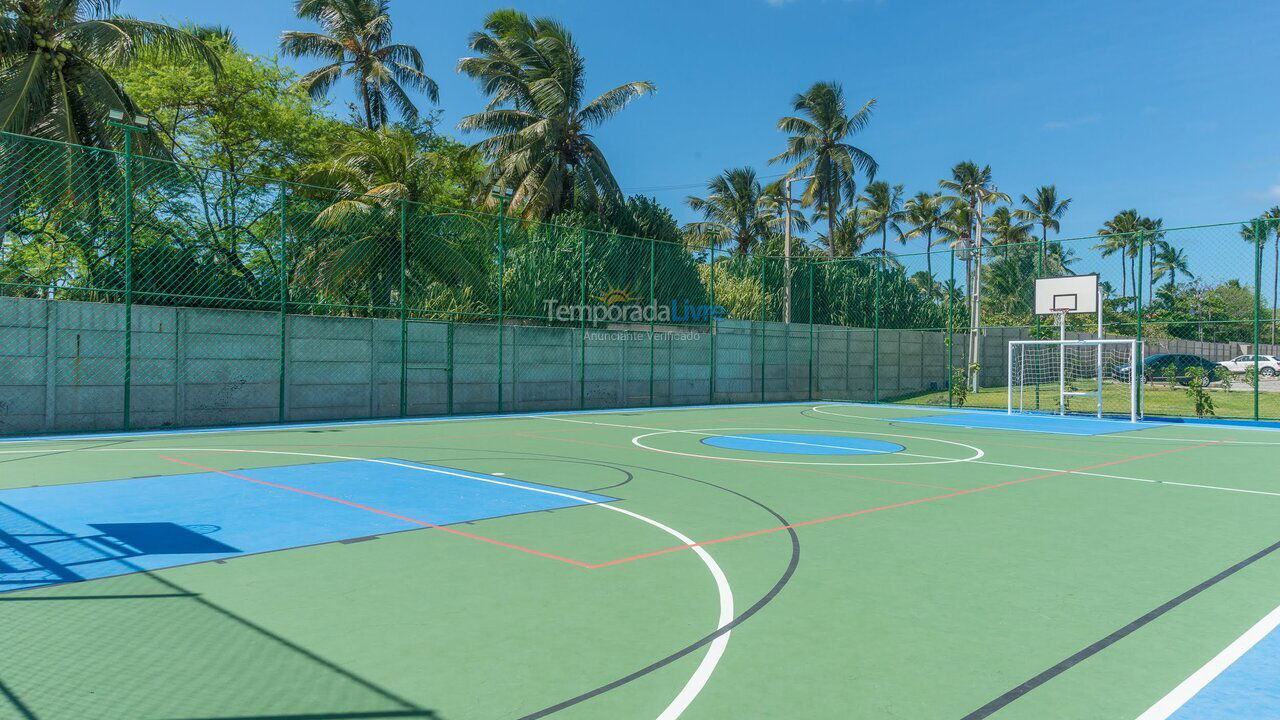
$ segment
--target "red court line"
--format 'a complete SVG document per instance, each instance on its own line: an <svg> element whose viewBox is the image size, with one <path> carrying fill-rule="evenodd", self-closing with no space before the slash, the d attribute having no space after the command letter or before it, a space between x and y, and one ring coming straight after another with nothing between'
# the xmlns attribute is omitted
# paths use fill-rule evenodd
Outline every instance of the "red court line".
<svg viewBox="0 0 1280 720"><path fill-rule="evenodd" d="M334 502L424 527L438 530L537 556L556 560L583 568L591 568L590 564L553 554L491 538L401 515L358 503L294 487L250 477L189 462L160 454L164 460L250 482Z"/></svg>
<svg viewBox="0 0 1280 720"><path fill-rule="evenodd" d="M878 506L818 519L799 522L701 542L670 547L587 566L590 570L618 565L636 560L663 555L691 548L733 541L766 534L858 516L886 510L921 504L975 493L1021 483L1095 469L1152 457L1191 450L1217 444L1223 441L1212 441L1196 445L1180 447L1110 461L1077 468L1047 473L964 490Z"/></svg>

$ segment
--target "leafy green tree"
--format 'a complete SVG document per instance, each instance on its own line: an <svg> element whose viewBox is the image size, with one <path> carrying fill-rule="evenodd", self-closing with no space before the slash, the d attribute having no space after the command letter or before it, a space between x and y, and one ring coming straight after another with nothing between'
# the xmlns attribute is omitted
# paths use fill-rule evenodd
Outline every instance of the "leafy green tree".
<svg viewBox="0 0 1280 720"><path fill-rule="evenodd" d="M550 18L533 18L514 10L499 10L488 15L483 30L472 35L468 46L478 55L461 59L457 68L477 81L489 101L483 111L464 117L459 125L464 131L482 131L491 135L476 145L491 162L489 180L492 185L513 190L512 208L526 219L544 219L565 208L580 206L592 208L621 200L621 191L592 131L623 110L632 100L653 93L657 88L648 81L628 82L587 101L584 96L586 62L568 29Z"/></svg>
<svg viewBox="0 0 1280 720"><path fill-rule="evenodd" d="M244 298L274 296L277 285L279 188L263 182L262 178L293 178L304 165L325 159L349 132L345 125L318 112L310 97L295 84L296 75L273 58L251 55L238 48L228 32L192 28L214 54L221 71L214 74L205 64L192 64L162 53L142 51L132 64L119 72L140 109L152 118L152 136L165 147L165 153L184 163L180 170L169 164L139 160L136 166L135 227L140 238L155 237L183 248L182 262L200 264L205 270L194 275L184 294ZM157 293L176 286L157 272L140 277L139 285ZM155 253L152 260L176 275L180 266ZM134 263L142 271L150 266Z"/></svg>
<svg viewBox="0 0 1280 720"><path fill-rule="evenodd" d="M121 133L108 125L108 111L121 109L132 116L141 112L114 73L131 64L141 51L158 52L217 71L218 59L194 34L159 23L143 21L116 14L117 0L3 0L0 4L0 131L31 135L84 145L116 147Z"/></svg>
<svg viewBox="0 0 1280 720"><path fill-rule="evenodd" d="M1041 264L1047 259L1047 250L1048 242L1047 233L1051 228L1056 234L1060 229L1060 221L1070 207L1071 198L1059 199L1055 184L1037 187L1034 198L1024 194L1019 198L1024 207L1012 211L1018 219L1041 225Z"/></svg>
<svg viewBox="0 0 1280 720"><path fill-rule="evenodd" d="M705 197L689 196L686 201L690 209L701 214L704 220L687 224L686 235L699 239L698 245L731 243L734 253L745 254L749 252L780 224L780 219L771 207L772 201L757 178L755 170L749 167L728 169L709 181Z"/></svg>
<svg viewBox="0 0 1280 720"><path fill-rule="evenodd" d="M791 163L790 176L814 175L815 179L808 184L801 200L807 206L817 208L828 222L827 242L829 255L835 256L836 228L843 204L856 196L856 176L860 171L873 180L879 167L871 154L847 142L851 136L865 129L869 124L876 100L872 99L850 116L847 110L842 87L835 82L818 82L792 100L795 115L780 118L778 128L789 135L786 150L769 161Z"/></svg>
<svg viewBox="0 0 1280 720"><path fill-rule="evenodd" d="M438 102L438 86L425 72L421 53L412 45L391 42L392 22L390 17L388 0L295 0L295 11L298 17L319 23L326 32L286 31L281 35L280 51L293 58L309 56L324 58L328 63L304 75L300 81L313 98L325 97L332 86L345 74L355 82L362 109L364 126L368 129L376 129L388 123L388 105L394 106L403 118L413 121L420 113L405 88L423 91L432 102Z"/></svg>
<svg viewBox="0 0 1280 720"><path fill-rule="evenodd" d="M866 185L859 201L864 204L861 210L861 221L863 232L868 235L880 233L882 242L879 254L888 256L887 243L889 233L893 231L896 241L905 242L905 233L900 224L907 217L903 209L903 199L904 187L900 184L891 186L885 181L875 181Z"/></svg>
<svg viewBox="0 0 1280 720"><path fill-rule="evenodd" d="M920 237L925 239L927 270L931 282L934 275L932 268L932 248L934 244L934 235L939 232L945 219L944 214L946 204L940 193L931 194L921 190L904 204L905 221L910 227L906 234L907 237Z"/></svg>

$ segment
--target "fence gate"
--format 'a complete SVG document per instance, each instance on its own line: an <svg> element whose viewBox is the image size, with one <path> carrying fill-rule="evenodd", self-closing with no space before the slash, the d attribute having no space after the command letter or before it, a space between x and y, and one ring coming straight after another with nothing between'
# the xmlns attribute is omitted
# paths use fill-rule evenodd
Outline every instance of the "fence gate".
<svg viewBox="0 0 1280 720"><path fill-rule="evenodd" d="M404 325L401 380L401 414L409 416L453 414L454 405L454 324L450 322L409 320Z"/></svg>

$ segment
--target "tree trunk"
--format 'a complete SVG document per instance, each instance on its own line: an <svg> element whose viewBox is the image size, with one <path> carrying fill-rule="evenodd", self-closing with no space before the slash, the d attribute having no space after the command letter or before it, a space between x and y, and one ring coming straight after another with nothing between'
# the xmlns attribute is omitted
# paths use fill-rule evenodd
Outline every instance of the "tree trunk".
<svg viewBox="0 0 1280 720"><path fill-rule="evenodd" d="M832 205L829 193L827 203L828 225L828 251L829 257L834 258L836 254L835 216L835 209Z"/></svg>
<svg viewBox="0 0 1280 720"><path fill-rule="evenodd" d="M926 256L929 285L929 296L931 299L935 296L934 289L934 277L932 269L931 255L932 241L932 231L929 230L926 237Z"/></svg>

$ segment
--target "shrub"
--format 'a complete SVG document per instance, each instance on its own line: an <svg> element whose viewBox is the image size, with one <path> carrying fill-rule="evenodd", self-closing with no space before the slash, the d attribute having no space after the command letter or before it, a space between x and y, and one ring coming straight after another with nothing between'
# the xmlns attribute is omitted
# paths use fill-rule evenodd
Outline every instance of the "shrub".
<svg viewBox="0 0 1280 720"><path fill-rule="evenodd" d="M1196 417L1215 416L1213 399L1205 389L1206 373L1203 368L1193 367L1187 370L1188 383L1186 393L1193 403Z"/></svg>

